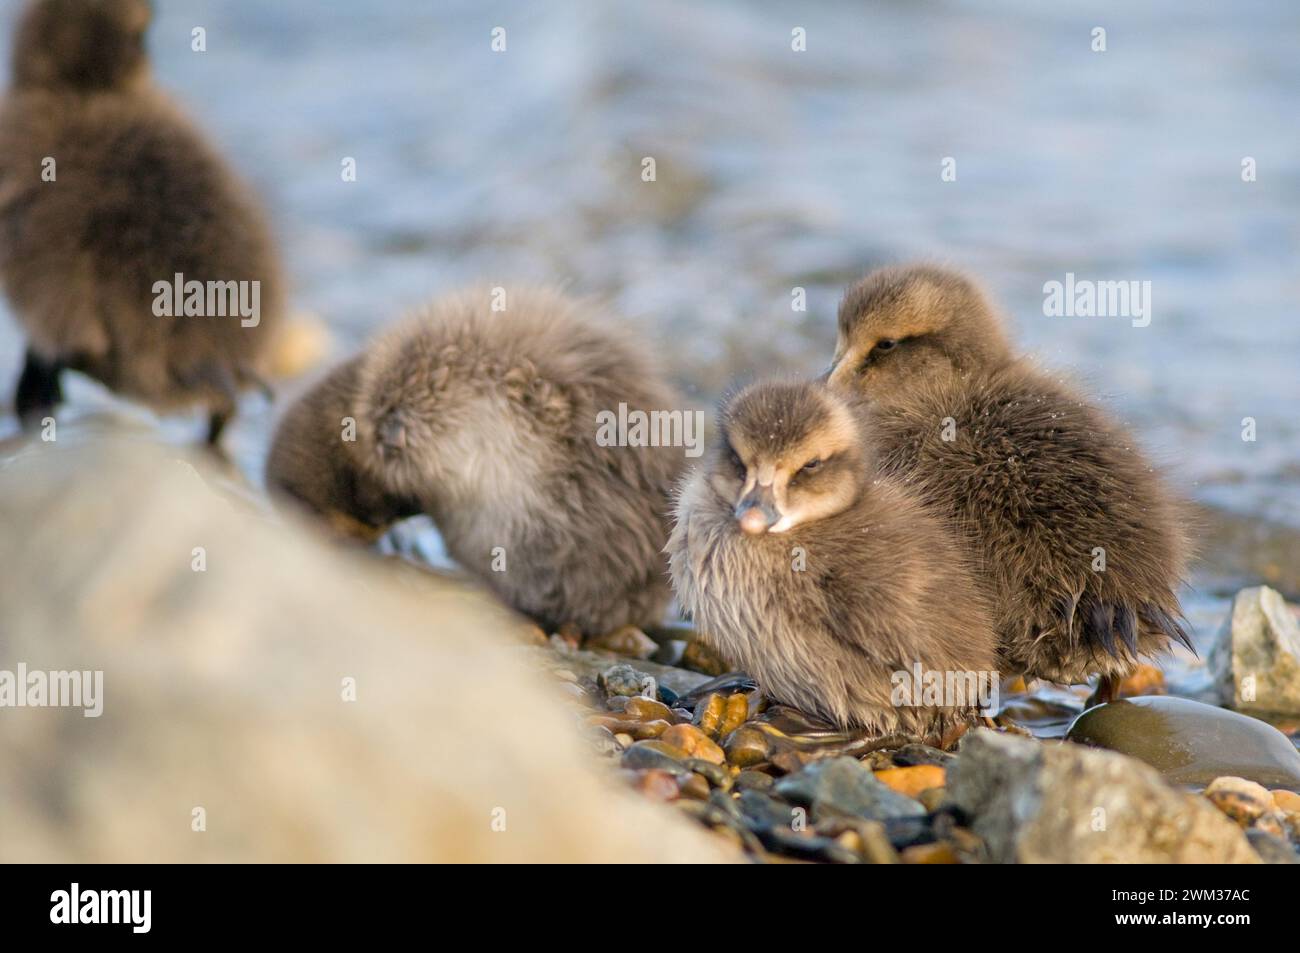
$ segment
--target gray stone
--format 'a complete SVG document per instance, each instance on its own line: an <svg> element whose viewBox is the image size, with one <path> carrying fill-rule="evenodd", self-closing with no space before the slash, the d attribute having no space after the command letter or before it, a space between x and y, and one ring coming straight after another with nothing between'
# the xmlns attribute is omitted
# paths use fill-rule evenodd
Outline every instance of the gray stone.
<svg viewBox="0 0 1300 953"><path fill-rule="evenodd" d="M870 770L851 757L820 759L776 782L774 792L795 804L811 808L814 822L833 816L854 816L877 820L922 816L927 812L920 803L893 790L876 779Z"/></svg>
<svg viewBox="0 0 1300 953"><path fill-rule="evenodd" d="M209 457L196 455L191 465L148 443L80 446L60 428L58 444L34 446L0 466L0 667L103 672L103 714L89 719L78 708L25 708L0 710L0 862L578 862L719 860L738 857L689 819L629 792L599 761L552 682L519 655L510 637L519 621L474 592L394 561L328 547L298 525L273 522L215 492ZM205 549L206 567L196 572L194 547ZM194 830L200 807L206 830Z"/></svg>
<svg viewBox="0 0 1300 953"><path fill-rule="evenodd" d="M967 734L956 762L948 770L948 791L956 806L972 820L972 830L986 841L993 862L1052 863L1259 863L1259 857L1249 845L1242 830L1205 799L1170 787L1152 767L1118 753L1067 743L1050 743L979 729Z"/></svg>
<svg viewBox="0 0 1300 953"><path fill-rule="evenodd" d="M1300 756L1290 739L1271 725L1250 716L1189 700L1170 696L1142 696L1097 706L1078 716L1067 732L1067 740L1132 755L1155 768L1171 783L1201 787L1224 775L1241 777L1271 787L1300 787Z"/></svg>
<svg viewBox="0 0 1300 953"><path fill-rule="evenodd" d="M1234 598L1231 611L1222 628L1207 664L1223 703L1240 710L1292 714L1300 714L1300 624L1280 594L1266 585L1241 590Z"/></svg>
<svg viewBox="0 0 1300 953"><path fill-rule="evenodd" d="M1300 855L1290 845L1280 838L1265 831L1252 829L1246 832L1247 840L1265 864L1291 865L1300 864Z"/></svg>

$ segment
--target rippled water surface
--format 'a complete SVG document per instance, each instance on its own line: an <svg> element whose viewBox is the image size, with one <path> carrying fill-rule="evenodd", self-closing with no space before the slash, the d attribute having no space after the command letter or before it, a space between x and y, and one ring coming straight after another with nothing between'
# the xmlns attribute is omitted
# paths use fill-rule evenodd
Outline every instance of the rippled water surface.
<svg viewBox="0 0 1300 953"><path fill-rule="evenodd" d="M1300 524L1300 267L1300 153L1298 135L1300 5L1292 3L798 3L518 3L279 0L168 0L151 39L159 80L189 106L271 204L296 284L296 306L324 317L344 351L421 298L472 281L549 280L605 295L663 351L697 405L707 406L725 383L760 370L818 371L831 353L834 306L844 284L871 264L919 256L951 261L982 276L1005 305L1024 344L1085 380L1131 423L1155 454L1198 499L1276 521ZM1069 272L1088 278L1151 280L1154 319L1143 329L1122 318L1044 318L1042 285ZM249 472L259 470L272 412L252 400L231 441ZM14 380L21 340L7 315L0 322L0 380ZM640 181L641 157L657 158L658 183ZM808 288L808 312L791 311L791 287ZM492 27L507 28L507 53L489 50ZM357 159L359 181L341 182L341 157ZM807 29L808 52L791 52L791 28ZM190 51L192 27L207 29L207 53ZM1107 29L1107 52L1091 52L1092 27ZM1257 160L1258 182L1241 181L1244 156ZM957 181L941 182L940 162L955 157ZM1258 440L1241 441L1242 418L1257 420Z"/></svg>

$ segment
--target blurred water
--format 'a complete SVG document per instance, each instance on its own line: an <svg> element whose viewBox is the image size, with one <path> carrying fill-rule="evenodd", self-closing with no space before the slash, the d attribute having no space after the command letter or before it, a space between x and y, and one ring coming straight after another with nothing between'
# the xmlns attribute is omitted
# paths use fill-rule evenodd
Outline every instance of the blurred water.
<svg viewBox="0 0 1300 953"><path fill-rule="evenodd" d="M983 277L1008 309L1021 339L1048 362L1072 369L1115 407L1195 496L1246 512L1300 523L1300 320L1300 152L1297 140L1300 4L1259 1L1122 3L800 2L525 3L278 0L167 0L151 41L160 81L186 103L270 203L295 277L297 306L324 315L348 348L422 298L470 281L552 280L606 295L663 350L700 406L734 378L772 370L819 371L831 353L834 308L843 285L872 264L920 256L956 263ZM1152 280L1155 319L1143 329L1122 318L1044 318L1042 285L1070 271L1083 278ZM232 436L242 462L257 469L272 414L253 402ZM0 381L14 380L20 338L9 319L0 321ZM791 287L808 288L808 313L791 312ZM640 159L655 156L659 181L642 183ZM357 158L359 181L341 182L342 157ZM489 49L492 27L507 28L507 53ZM1258 182L1241 182L1242 157L1258 160ZM192 27L207 29L207 53L190 51ZM1092 27L1107 29L1107 53L1090 51ZM942 157L957 158L957 182L940 181ZM808 51L791 51L793 27L807 29ZM1244 416L1257 419L1258 441L1241 441Z"/></svg>

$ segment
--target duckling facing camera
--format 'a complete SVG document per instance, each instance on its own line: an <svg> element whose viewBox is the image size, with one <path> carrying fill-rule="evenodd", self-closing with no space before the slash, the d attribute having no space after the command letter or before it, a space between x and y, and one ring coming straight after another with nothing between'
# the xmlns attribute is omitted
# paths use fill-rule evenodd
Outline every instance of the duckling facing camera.
<svg viewBox="0 0 1300 953"><path fill-rule="evenodd" d="M60 379L63 369L80 370L114 390L165 413L201 407L209 413L208 441L216 444L243 388L260 387L263 356L283 307L280 261L259 204L212 147L150 79L144 38L152 15L148 0L33 0L24 11L14 44L11 88L0 110L0 281L28 338L26 361L15 395L15 410L27 423L47 415L63 400Z"/></svg>
<svg viewBox="0 0 1300 953"><path fill-rule="evenodd" d="M271 457L270 484L296 483L298 494L329 501L316 508L375 527L376 510L362 505L366 498L412 507L434 519L451 556L515 609L552 628L571 623L587 634L603 634L627 624L650 626L660 623L670 594L664 555L670 493L685 460L682 447L619 445L598 439L599 415L625 407L647 413L672 410L678 401L645 348L592 306L543 288L511 290L504 311L492 311L493 294L486 288L447 296L375 339L347 370L348 403L356 422L355 441L339 441L338 405L288 415ZM290 474L344 474L323 486Z"/></svg>
<svg viewBox="0 0 1300 953"><path fill-rule="evenodd" d="M984 589L993 603L1003 671L1070 684L1101 675L1100 697L1109 699L1118 680L1132 671L1141 657L1161 652L1175 640L1191 648L1175 592L1186 563L1183 509L1127 432L1094 405L1011 350L998 317L978 287L959 273L922 266L881 269L848 290L840 307L838 344L828 379L831 387L866 399L868 431L883 473L905 484L967 539Z"/></svg>
<svg viewBox="0 0 1300 953"><path fill-rule="evenodd" d="M902 483L875 475L858 418L849 403L815 383L771 382L752 385L725 403L719 415L719 442L681 490L668 549L675 592L702 634L729 663L750 673L769 696L847 727L860 727L880 733L942 734L978 715L977 698L941 699L941 704L901 704L894 687L918 668L969 683L966 674L993 674L996 642L988 612L959 546L937 516L930 514Z"/></svg>

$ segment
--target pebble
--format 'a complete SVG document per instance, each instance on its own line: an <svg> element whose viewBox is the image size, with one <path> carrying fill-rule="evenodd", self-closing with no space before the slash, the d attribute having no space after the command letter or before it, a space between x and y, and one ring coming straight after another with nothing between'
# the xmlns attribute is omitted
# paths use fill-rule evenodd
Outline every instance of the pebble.
<svg viewBox="0 0 1300 953"><path fill-rule="evenodd" d="M1145 664L1139 664L1131 675L1121 680L1117 690L1117 698L1126 698L1151 695L1162 695L1166 693L1166 685L1163 672L1157 667Z"/></svg>
<svg viewBox="0 0 1300 953"><path fill-rule="evenodd" d="M1166 696L1146 696L1095 706L1077 717L1067 732L1066 740L1128 754L1154 767L1171 783L1201 787L1224 775L1242 777L1270 787L1300 787L1300 756L1291 740L1271 725L1246 715L1178 697Z"/></svg>
<svg viewBox="0 0 1300 953"><path fill-rule="evenodd" d="M726 703L724 697L717 693L709 693L697 703L692 721L699 729L712 738L717 739L720 735L720 730Z"/></svg>
<svg viewBox="0 0 1300 953"><path fill-rule="evenodd" d="M713 788L717 788L726 791L731 789L734 783L732 776L725 766L697 758L690 758L684 763L688 769L705 778Z"/></svg>
<svg viewBox="0 0 1300 953"><path fill-rule="evenodd" d="M604 727L617 734L626 734L637 740L646 740L662 736L670 727L669 723L663 720L651 721L641 721L607 715L595 715L588 717L591 724Z"/></svg>
<svg viewBox="0 0 1300 953"><path fill-rule="evenodd" d="M843 846L851 846L863 861L873 864L896 864L900 862L899 855L891 843L885 826L882 822L857 818L840 817L829 819L815 826L816 834L832 837ZM842 839L851 834L853 839L848 842Z"/></svg>
<svg viewBox="0 0 1300 953"><path fill-rule="evenodd" d="M657 768L670 771L684 771L683 763L687 756L685 752L656 740L635 741L623 754L621 762L624 767L634 769L644 769Z"/></svg>
<svg viewBox="0 0 1300 953"><path fill-rule="evenodd" d="M946 780L945 768L935 765L917 765L881 770L874 773L875 778L897 792L915 799L925 790L944 787Z"/></svg>
<svg viewBox="0 0 1300 953"><path fill-rule="evenodd" d="M951 802L944 787L933 787L919 793L918 799L930 814L940 810Z"/></svg>
<svg viewBox="0 0 1300 953"><path fill-rule="evenodd" d="M718 676L728 672L730 668L725 661L701 642L697 640L689 643L686 647L682 657L682 666L688 669L705 675Z"/></svg>
<svg viewBox="0 0 1300 953"><path fill-rule="evenodd" d="M743 769L768 761L771 749L770 741L765 733L755 728L742 727L731 733L723 745L728 762Z"/></svg>
<svg viewBox="0 0 1300 953"><path fill-rule="evenodd" d="M809 807L816 822L827 816L846 815L880 820L925 815L925 809L920 803L889 788L874 777L871 771L851 757L820 759L775 783L774 789L777 794L796 804Z"/></svg>
<svg viewBox="0 0 1300 953"><path fill-rule="evenodd" d="M901 861L905 864L956 864L960 862L957 854L951 845L946 842L937 842L930 844L916 845L903 850L901 854Z"/></svg>
<svg viewBox="0 0 1300 953"><path fill-rule="evenodd" d="M641 630L634 625L628 625L614 631L588 640L585 648L606 651L643 660L649 660L658 650L658 644Z"/></svg>
<svg viewBox="0 0 1300 953"><path fill-rule="evenodd" d="M631 785L642 794L656 801L673 801L679 796L679 786L675 775L669 771L653 768L631 771Z"/></svg>
<svg viewBox="0 0 1300 953"><path fill-rule="evenodd" d="M711 790L709 780L697 773L690 773L683 778L679 785L680 796L704 802L708 799Z"/></svg>
<svg viewBox="0 0 1300 953"><path fill-rule="evenodd" d="M1204 794L1216 807L1243 827L1251 826L1264 817L1273 815L1276 811L1274 800L1270 792L1260 784L1237 777L1224 776L1216 779L1205 789Z"/></svg>
<svg viewBox="0 0 1300 953"><path fill-rule="evenodd" d="M670 708L666 704L640 695L627 698L623 711L629 716L638 720L647 721L661 720L673 725L676 720Z"/></svg>
<svg viewBox="0 0 1300 953"><path fill-rule="evenodd" d="M772 776L763 772L750 769L739 771L732 782L736 790L755 790L761 792L768 792L773 788L775 780Z"/></svg>
<svg viewBox="0 0 1300 953"><path fill-rule="evenodd" d="M655 678L639 671L627 664L618 664L602 672L598 678L598 684L608 695L631 696L641 695L652 699L657 697Z"/></svg>
<svg viewBox="0 0 1300 953"><path fill-rule="evenodd" d="M1252 829L1246 832L1247 841L1265 864L1300 864L1300 855L1282 838L1262 830Z"/></svg>
<svg viewBox="0 0 1300 953"><path fill-rule="evenodd" d="M721 723L718 729L720 737L724 737L738 728L756 713L756 705L751 703L759 697L757 693L736 693L731 695L726 699Z"/></svg>
<svg viewBox="0 0 1300 953"><path fill-rule="evenodd" d="M631 747L635 740L631 735L624 733L616 733L614 737L621 749L625 750L630 747Z"/></svg>
<svg viewBox="0 0 1300 953"><path fill-rule="evenodd" d="M662 741L683 750L688 756L719 765L725 763L726 756L723 750L697 727L686 724L678 724L667 728L661 735Z"/></svg>
<svg viewBox="0 0 1300 953"><path fill-rule="evenodd" d="M1278 790L1272 792L1272 796L1275 806L1279 809L1286 812L1300 812L1300 795L1295 792L1286 790Z"/></svg>

